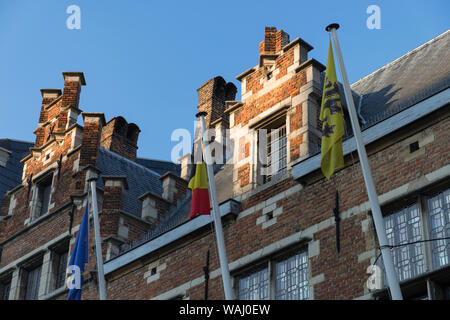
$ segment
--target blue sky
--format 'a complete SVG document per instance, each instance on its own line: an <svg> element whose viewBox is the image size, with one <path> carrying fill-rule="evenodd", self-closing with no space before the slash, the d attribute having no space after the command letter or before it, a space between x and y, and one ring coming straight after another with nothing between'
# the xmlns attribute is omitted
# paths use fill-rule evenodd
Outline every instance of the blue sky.
<svg viewBox="0 0 450 320"><path fill-rule="evenodd" d="M243 1L137 1L37 0L24 1L0 0L0 137L34 141L35 137L32 131L37 128L41 101L40 88L63 88L62 71L83 71L88 85L82 89L80 108L87 112L104 112L107 120L120 114L141 128L138 157L170 160L171 149L177 144L169 139L175 128L192 128L198 102L196 89L211 78L219 75L241 87L235 76L258 63L258 43L264 39L264 26L274 26L289 33L291 41L299 36L313 46L310 56L326 64L328 36L324 29L329 23L338 22L341 26L338 33L350 82L354 82L448 29L449 23L450 1L418 1L325 1ZM74 4L81 8L81 30L70 30L66 27L67 7ZM367 7L374 4L381 8L381 30L370 30L366 27Z"/></svg>

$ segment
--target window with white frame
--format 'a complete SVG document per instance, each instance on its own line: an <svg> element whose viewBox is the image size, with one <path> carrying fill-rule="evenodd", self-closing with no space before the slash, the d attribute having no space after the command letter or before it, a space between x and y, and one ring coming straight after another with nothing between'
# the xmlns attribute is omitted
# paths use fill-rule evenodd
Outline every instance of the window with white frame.
<svg viewBox="0 0 450 320"><path fill-rule="evenodd" d="M286 114L282 114L277 117L272 119L258 129L259 133L259 142L258 159L260 164L259 169L260 167L259 174L262 176L261 183L265 183L270 181L279 176L283 175L287 169L287 135Z"/></svg>
<svg viewBox="0 0 450 320"><path fill-rule="evenodd" d="M238 299L243 300L264 300L268 299L287 300L303 300L308 299L309 295L308 270L308 257L306 249L281 259L272 259L265 262L257 271L249 272L237 277L237 285Z"/></svg>
<svg viewBox="0 0 450 320"><path fill-rule="evenodd" d="M415 202L384 217L385 226L389 245L393 246L391 250L398 277L401 282L409 281L415 278L418 278L425 273L433 272L439 275L439 270L450 267L450 189L448 188L438 192L419 195ZM432 276L439 280L432 279L433 286L438 287L441 292L440 297L447 297L446 291L450 284L450 277ZM378 264L383 268L382 258ZM384 278L384 285L387 286L386 276Z"/></svg>

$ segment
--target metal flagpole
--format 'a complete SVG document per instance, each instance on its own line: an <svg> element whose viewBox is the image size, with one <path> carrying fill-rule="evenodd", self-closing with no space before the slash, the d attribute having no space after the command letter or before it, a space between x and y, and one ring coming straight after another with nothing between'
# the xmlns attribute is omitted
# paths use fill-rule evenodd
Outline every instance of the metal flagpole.
<svg viewBox="0 0 450 320"><path fill-rule="evenodd" d="M206 162L206 166L208 179L208 187L213 208L213 214L219 257L221 267L222 277L225 295L225 300L234 300L234 296L231 285L231 281L225 247L220 211L216 191L211 156L207 151L208 142L205 138L206 130L205 118L206 112L201 112L196 115L199 119L200 118L203 147L203 155Z"/></svg>
<svg viewBox="0 0 450 320"><path fill-rule="evenodd" d="M105 283L103 263L102 256L102 252L99 221L98 214L97 198L96 191L96 184L97 178L96 176L89 179L92 199L91 203L93 210L94 230L96 251L97 269L97 275L99 290L99 294L100 300L106 300L106 288Z"/></svg>
<svg viewBox="0 0 450 320"><path fill-rule="evenodd" d="M393 300L403 300L402 295L394 265L386 234L385 227L380 208L379 203L371 173L365 148L362 138L361 132L350 88L336 31L339 27L339 24L331 24L326 27L326 31L331 32L334 46L336 50L336 55L342 80L347 105L356 142L357 149L361 164L363 174L371 208L377 234L380 246L389 286Z"/></svg>

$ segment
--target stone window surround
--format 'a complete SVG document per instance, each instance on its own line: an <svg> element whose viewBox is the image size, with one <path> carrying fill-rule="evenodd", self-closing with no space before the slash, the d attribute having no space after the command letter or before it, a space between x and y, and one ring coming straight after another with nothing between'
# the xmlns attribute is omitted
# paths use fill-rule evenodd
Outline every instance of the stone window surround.
<svg viewBox="0 0 450 320"><path fill-rule="evenodd" d="M424 242L422 245L422 253L424 256L424 272L400 282L401 287L404 295L411 298L422 297L423 292L423 298L434 299L439 298L443 293L439 292L443 290L441 287L446 286L450 286L450 276L446 280L442 280L442 276L450 270L450 263L437 269L433 267L431 248L430 242ZM402 198L386 204L382 207L383 217L393 214L411 205L417 204L419 212L419 216L422 238L424 240L430 238L430 229L428 219L428 200L436 195L445 191L450 187L448 182L443 181L432 186L424 190L419 190ZM383 282L384 289L374 290L372 293L374 297L387 297L388 294L385 281ZM422 293L418 294L417 287L423 287ZM377 264L382 267L382 262L380 257ZM371 263L373 263L375 258L371 258ZM379 253L378 249L376 252Z"/></svg>
<svg viewBox="0 0 450 320"><path fill-rule="evenodd" d="M52 204L52 195L55 190L55 178L57 177L56 172L57 169L53 166L40 173L37 177L33 178L32 193L30 204L30 214L29 218L25 220L25 224L30 225L38 222L42 218L48 215L50 211L55 205L54 201ZM40 214L37 210L36 203L38 195L39 185L42 181L50 177L51 175L51 180L49 200L47 212Z"/></svg>
<svg viewBox="0 0 450 320"><path fill-rule="evenodd" d="M250 180L250 184L256 188L272 182L281 180L286 174L276 175L278 174L272 175L272 179L268 181L264 181L264 176L260 174L261 164L259 160L259 139L258 130L265 128L272 123L284 117L284 121L286 130L286 159L287 165L286 169L288 170L290 166L290 143L288 138L290 133L289 117L290 118L288 111L291 107L292 102L290 98L287 98L253 119L249 124L249 129L255 130L255 134L252 137L251 143L255 146L253 149L254 154L249 155L255 159L253 162L258 164L254 166L254 171L251 175ZM253 176L254 181L251 181Z"/></svg>
<svg viewBox="0 0 450 320"><path fill-rule="evenodd" d="M70 236L66 235L57 239L57 242L39 248L23 259L22 259L14 266L8 268L0 275L0 279L2 280L9 277L11 281L11 286L9 298L11 300L18 300L22 299L25 292L24 282L26 270L35 266L41 265L41 271L39 289L38 300L45 300L69 290L64 286L58 288L54 288L53 285L56 278L55 270L56 264L57 252L61 252L62 248L67 246L68 251L70 248ZM69 262L70 256L70 252L68 252L67 264Z"/></svg>

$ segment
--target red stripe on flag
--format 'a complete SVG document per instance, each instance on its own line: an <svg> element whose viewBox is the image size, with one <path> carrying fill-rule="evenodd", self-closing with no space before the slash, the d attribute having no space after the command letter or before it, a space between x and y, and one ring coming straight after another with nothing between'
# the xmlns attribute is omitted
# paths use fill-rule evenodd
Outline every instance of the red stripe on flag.
<svg viewBox="0 0 450 320"><path fill-rule="evenodd" d="M209 198L208 189L199 188L195 188L192 193L192 197L190 215L190 219L192 219L197 216L200 215L209 215L210 213L210 203Z"/></svg>

